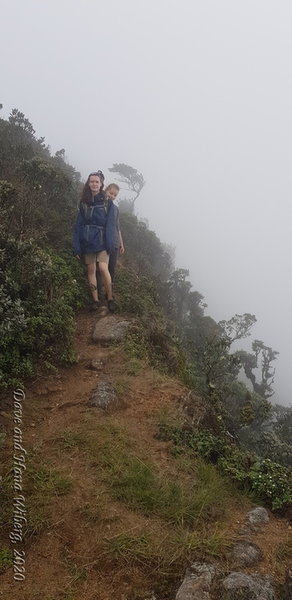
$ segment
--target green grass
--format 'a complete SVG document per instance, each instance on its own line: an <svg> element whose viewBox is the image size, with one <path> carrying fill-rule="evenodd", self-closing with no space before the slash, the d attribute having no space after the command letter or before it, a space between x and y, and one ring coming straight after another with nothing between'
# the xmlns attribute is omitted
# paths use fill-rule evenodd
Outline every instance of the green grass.
<svg viewBox="0 0 292 600"><path fill-rule="evenodd" d="M165 528L164 534L160 536L151 528L147 530L143 529L138 532L128 531L103 540L103 551L96 561L102 560L102 556L108 556L128 565L137 564L155 571L161 575L170 575L173 570L181 574L187 563L197 558L218 558L231 547L233 541L229 533L223 529L216 528L211 531L202 529L198 531L190 531L181 527L169 529Z"/></svg>
<svg viewBox="0 0 292 600"><path fill-rule="evenodd" d="M87 569L83 565L79 564L80 560L80 556L76 561L76 558L72 556L72 554L68 547L64 546L62 552L62 562L68 573L66 578L67 582L62 592L62 600L77 600L80 596L79 588L83 582L87 579L88 573Z"/></svg>
<svg viewBox="0 0 292 600"><path fill-rule="evenodd" d="M130 386L131 383L129 375L125 374L117 378L114 384L114 388L118 398L122 399L126 397L128 393Z"/></svg>
<svg viewBox="0 0 292 600"><path fill-rule="evenodd" d="M126 363L125 367L125 371L128 376L136 376L140 373L145 369L145 361L139 360L138 358L132 357L134 358L129 358L129 359Z"/></svg>
<svg viewBox="0 0 292 600"><path fill-rule="evenodd" d="M64 475L55 469L51 469L45 466L42 466L37 468L32 467L28 469L29 480L28 485L32 492L32 497L33 495L53 496L58 496L67 494L71 490L73 482Z"/></svg>
<svg viewBox="0 0 292 600"><path fill-rule="evenodd" d="M73 485L73 481L61 472L42 462L39 455L31 453L27 469L25 476L25 484L27 512L27 528L23 535L28 537L39 534L45 527L49 527L51 523L52 505L54 498L68 494L71 490Z"/></svg>
<svg viewBox="0 0 292 600"><path fill-rule="evenodd" d="M162 406L159 412L158 419L158 424L157 422L158 427L164 426L165 427L175 427L182 426L185 420L185 413L182 407L182 403L178 406L174 406L170 407L170 405ZM160 381L160 386L162 383Z"/></svg>
<svg viewBox="0 0 292 600"><path fill-rule="evenodd" d="M51 522L52 505L54 498L68 494L71 490L73 486L73 479L55 468L52 468L49 463L44 462L44 457L41 456L41 450L35 451L30 452L26 465L26 469L23 474L23 491L27 513L27 523L24 528L23 533L23 537L29 537L33 535L38 534L46 527L50 526ZM13 464L10 465L2 476L0 491L1 519L1 527L11 526L13 519L13 498L15 494L13 487Z"/></svg>
<svg viewBox="0 0 292 600"><path fill-rule="evenodd" d="M180 475L180 479L174 474L167 473L152 464L148 459L142 460L137 454L134 442L130 440L126 432L109 421L106 425L95 425L92 432L89 427L86 433L67 431L59 439L59 443L62 448L68 450L78 447L86 453L90 461L92 469L96 470L98 476L106 485L108 492L113 499L125 503L129 509L141 512L147 516L158 516L170 523L191 525L199 519L206 519L213 520L224 515L224 507L228 505L230 497L230 486L212 465L208 465L199 459L195 462L178 457L177 471Z"/></svg>
<svg viewBox="0 0 292 600"><path fill-rule="evenodd" d="M102 424L93 416L85 415L77 430L68 429L54 441L59 452L67 452L73 456L78 451L89 466L98 486L99 492L94 491L85 504L77 509L76 514L93 529L98 527L101 534L94 550L94 558L86 564L78 559L78 567L64 593L75 595L77 586L83 583L84 569L95 567L104 571L111 570L140 572L146 580L155 573L155 592L158 597L171 597L186 566L189 561L217 558L230 548L232 541L230 535L223 527L224 516L233 498L229 483L221 476L213 465L207 464L200 458L194 460L187 453L171 458L167 469L151 462L150 458L142 456L138 441L132 439L124 428L116 424L115 418L109 415ZM120 532L122 521L118 509L113 521L112 535L104 533L110 499L121 503L130 511L137 514L136 526ZM117 522L119 533L115 535Z"/></svg>
<svg viewBox="0 0 292 600"><path fill-rule="evenodd" d="M13 479L12 470L13 466L11 464L11 468L7 468L1 479L0 494L0 503L1 509L0 526L5 526L12 522L13 506L13 498L14 494L13 487Z"/></svg>
<svg viewBox="0 0 292 600"><path fill-rule="evenodd" d="M134 560L143 564L151 562L158 556L155 552L153 556L153 541L148 532L143 532L134 535L130 533L126 532L103 540L104 544L104 553L116 559L120 558L128 564Z"/></svg>
<svg viewBox="0 0 292 600"><path fill-rule="evenodd" d="M117 424L114 417L108 416L102 424L93 415L90 420L87 415L76 430L66 430L56 441L60 451L67 452L74 456L77 450L87 462L98 485L99 495L95 492L85 505L78 509L77 514L93 528L100 527L101 537L94 550L94 559L87 564L82 563L80 568L97 568L104 571L132 572L143 574L144 581L148 580L157 597L173 597L185 565L194 560L218 558L231 546L232 541L230 535L223 526L224 516L233 499L233 493L228 482L220 474L213 465L205 463L201 458L193 459L188 453L170 458L168 470L151 462L149 456L143 456L138 440L131 438L126 430ZM137 516L136 525L120 532L122 521L118 510L113 524L112 535L104 533L110 499L120 503ZM67 588L75 593L77 583ZM120 533L115 534L116 522Z"/></svg>
<svg viewBox="0 0 292 600"><path fill-rule="evenodd" d="M291 560L292 558L292 540L291 538L286 541L280 543L276 553L277 558L281 561L284 561L288 559Z"/></svg>
<svg viewBox="0 0 292 600"><path fill-rule="evenodd" d="M187 560L192 560L195 553L199 558L203 556L217 558L221 557L224 552L230 549L233 542L232 535L218 524L217 524L211 529L202 527L198 530L192 531L182 528L177 533L173 541L173 554L172 561L177 561L180 557L184 562Z"/></svg>
<svg viewBox="0 0 292 600"><path fill-rule="evenodd" d="M161 517L167 521L173 523L191 525L199 518L212 518L222 516L224 512L224 505L228 498L227 486L220 476L212 467L208 469L200 463L197 470L196 481L179 481L176 476L161 473L150 463L143 462L135 457L120 457L122 462L112 465L110 475L111 493L114 499L125 502L128 507L135 510L141 510L146 516L155 515Z"/></svg>
<svg viewBox="0 0 292 600"><path fill-rule="evenodd" d="M85 433L81 432L77 432L68 430L58 437L58 444L61 450L69 450L74 448L81 449L85 449L88 444L88 437Z"/></svg>
<svg viewBox="0 0 292 600"><path fill-rule="evenodd" d="M103 512L102 507L96 504L96 501L92 501L92 503L88 502L79 507L77 511L78 515L79 516L86 522L91 524L94 523L101 522L101 521L103 517Z"/></svg>
<svg viewBox="0 0 292 600"><path fill-rule="evenodd" d="M13 562L13 557L12 553L10 549L5 548L1 550L0 551L0 573L4 572L12 566Z"/></svg>

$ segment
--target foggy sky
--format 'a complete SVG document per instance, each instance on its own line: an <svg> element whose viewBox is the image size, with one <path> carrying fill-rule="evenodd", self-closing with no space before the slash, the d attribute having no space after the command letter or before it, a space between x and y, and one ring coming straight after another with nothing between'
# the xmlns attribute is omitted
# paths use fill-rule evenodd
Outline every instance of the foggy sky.
<svg viewBox="0 0 292 600"><path fill-rule="evenodd" d="M162 241L176 245L176 265L188 269L194 288L204 295L208 308L206 312L217 320L248 312L256 315L258 322L251 335L278 351L275 401L290 405L292 340L291 293L292 289L290 264L292 252L291 215L292 78L290 65L292 52L292 3L288 0L109 0L13 1L2 0L0 33L2 118L7 118L12 108L17 107L31 120L38 136L44 136L52 151L65 148L68 161L86 177L89 172L100 168L105 171L115 162L128 163L142 172L147 184L137 205L139 216L147 219Z"/></svg>

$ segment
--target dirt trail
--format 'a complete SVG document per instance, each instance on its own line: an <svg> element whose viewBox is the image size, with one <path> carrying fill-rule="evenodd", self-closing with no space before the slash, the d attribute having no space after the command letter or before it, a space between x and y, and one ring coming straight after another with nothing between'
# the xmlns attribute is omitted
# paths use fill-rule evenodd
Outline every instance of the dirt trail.
<svg viewBox="0 0 292 600"><path fill-rule="evenodd" d="M74 442L74 436L92 434L102 435L101 426L116 426L127 431L128 438L136 441L142 454L163 469L173 471L173 461L168 452L168 444L154 439L161 410L177 411L179 398L186 389L176 380L163 377L149 367L129 376L129 359L119 347L100 348L90 340L96 315L79 314L76 324L76 344L79 360L73 367L61 370L58 375L42 378L27 386L23 418L23 442L28 454L27 462L39 459L65 476L72 484L68 493L52 495L50 502L50 514L46 517L46 506L39 516L40 527L22 546L26 553L26 578L24 582L14 582L12 569L7 570L2 576L0 596L8 600L104 600L131 600L149 597L149 580L132 560L122 567L119 561L100 558L101 539L114 539L120 532L132 532L147 527L159 537L162 533L161 520L146 517L109 498L105 484L93 471L91 462ZM275 550L281 539L287 539L288 532L286 520L273 519L263 532L252 537L264 551L265 558L258 568L258 572L273 572L278 575ZM92 390L98 381L110 381L121 389L122 402L119 409L111 415L90 407L86 404ZM242 504L229 517L229 529L235 533L240 530L243 521ZM1 533L1 548L9 548L9 531L6 527ZM2 416L11 432L12 430L11 409L5 407ZM102 361L102 371L91 368L91 360ZM8 458L11 451L9 440L6 449ZM245 507L248 511L250 505L247 500ZM27 499L28 511L32 510ZM34 509L34 518L38 507Z"/></svg>

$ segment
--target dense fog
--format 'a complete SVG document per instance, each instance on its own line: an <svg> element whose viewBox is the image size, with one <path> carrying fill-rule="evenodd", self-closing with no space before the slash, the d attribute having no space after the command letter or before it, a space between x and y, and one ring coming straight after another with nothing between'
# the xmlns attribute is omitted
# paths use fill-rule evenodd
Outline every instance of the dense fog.
<svg viewBox="0 0 292 600"><path fill-rule="evenodd" d="M65 147L67 160L86 177L91 170L102 169L110 182L112 175L107 170L114 163L127 163L143 173L146 185L137 203L137 211L166 243L176 246L176 266L189 269L194 288L204 295L208 307L206 312L217 320L246 312L257 315L253 336L280 353L276 362L275 401L291 405L290 367L292 351L291 283L290 266L292 251L291 220L291 189L292 87L290 61L292 49L292 4L287 0L220 0L147 0L68 1L44 3L31 0L10 2L3 0L1 4L1 116L7 118L12 108L18 108L31 120L39 136L44 136L53 152Z"/></svg>

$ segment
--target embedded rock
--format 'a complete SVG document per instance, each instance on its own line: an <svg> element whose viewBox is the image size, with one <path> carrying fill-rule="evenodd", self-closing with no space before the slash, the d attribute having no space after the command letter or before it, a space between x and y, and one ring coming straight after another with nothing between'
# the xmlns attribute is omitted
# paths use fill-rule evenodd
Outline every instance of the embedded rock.
<svg viewBox="0 0 292 600"><path fill-rule="evenodd" d="M231 558L233 562L238 567L243 567L250 566L258 562L262 559L262 552L260 548L255 544L251 542L246 540L242 540L237 543L233 548L231 554Z"/></svg>
<svg viewBox="0 0 292 600"><path fill-rule="evenodd" d="M125 337L129 327L131 325L131 321L122 318L118 316L113 315L109 315L97 321L92 336L93 341L97 343L107 345L112 344L119 341Z"/></svg>
<svg viewBox="0 0 292 600"><path fill-rule="evenodd" d="M288 568L286 572L286 576L284 585L283 594L283 600L292 600L292 568Z"/></svg>
<svg viewBox="0 0 292 600"><path fill-rule="evenodd" d="M112 384L108 382L99 382L92 392L89 400L87 404L90 407L100 408L106 410L118 407L118 398L114 388Z"/></svg>
<svg viewBox="0 0 292 600"><path fill-rule="evenodd" d="M249 575L237 572L233 572L224 579L222 584L220 600L276 600L275 592L272 586L273 579L267 575Z"/></svg>
<svg viewBox="0 0 292 600"><path fill-rule="evenodd" d="M215 576L215 570L213 566L203 563L194 563L186 572L185 578L180 587L176 595L176 600L211 600L210 589Z"/></svg>
<svg viewBox="0 0 292 600"><path fill-rule="evenodd" d="M99 371L103 371L104 367L104 361L99 358L100 359L95 359L91 360L90 365L89 363L89 368L90 370Z"/></svg>
<svg viewBox="0 0 292 600"><path fill-rule="evenodd" d="M263 525L269 522L269 517L268 513L266 509L262 507L256 507L256 508L247 513L247 524L256 529L260 528Z"/></svg>

